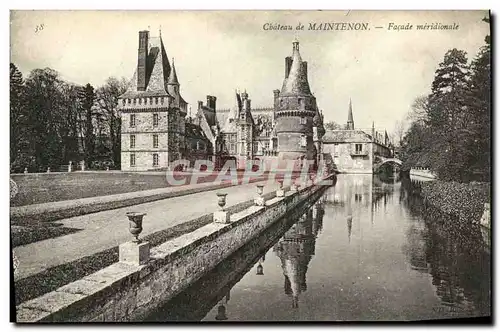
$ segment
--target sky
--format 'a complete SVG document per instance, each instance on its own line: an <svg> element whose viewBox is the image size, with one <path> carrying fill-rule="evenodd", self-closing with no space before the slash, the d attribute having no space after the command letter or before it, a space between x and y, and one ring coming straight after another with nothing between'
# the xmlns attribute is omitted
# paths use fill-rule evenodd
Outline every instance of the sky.
<svg viewBox="0 0 500 332"><path fill-rule="evenodd" d="M447 50L457 48L467 52L469 59L474 58L489 31L489 25L480 20L487 15L487 11L11 11L11 62L15 63L26 77L32 69L49 67L58 71L63 79L79 84L102 85L109 76L132 78L137 64L138 31L150 30L150 37L158 36L160 27L163 40L169 60L174 59L183 97L195 111L198 100L206 101L206 95L217 96L217 108L230 108L234 104L234 89L247 90L253 108L273 106L273 89L281 89L284 76L284 58L292 54L292 42L295 37L300 43L300 52L303 60L308 62L309 85L326 120L346 124L349 100L352 99L355 127L370 128L373 120L377 129L394 130L395 122L405 118L414 99L429 92L435 71ZM308 30L309 23L368 23L368 30L349 30L315 31ZM424 23L458 24L458 29L417 31L415 25ZM265 23L289 25L294 29L300 22L305 26L304 30L263 30ZM413 24L413 30L388 30L389 23L396 25Z"/></svg>

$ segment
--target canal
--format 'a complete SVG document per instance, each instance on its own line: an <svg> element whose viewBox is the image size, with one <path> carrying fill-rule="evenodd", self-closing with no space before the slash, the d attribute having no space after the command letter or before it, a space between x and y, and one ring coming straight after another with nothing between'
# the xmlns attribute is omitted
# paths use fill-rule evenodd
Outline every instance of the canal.
<svg viewBox="0 0 500 332"><path fill-rule="evenodd" d="M271 226L264 235L250 242L187 290L150 315L146 321L360 321L387 320L420 320L490 316L490 255L484 244L479 230L468 227L456 227L456 222L424 207L421 199L413 194L419 184L390 178L383 180L373 175L339 175L335 186L330 187L311 205L294 211Z"/></svg>

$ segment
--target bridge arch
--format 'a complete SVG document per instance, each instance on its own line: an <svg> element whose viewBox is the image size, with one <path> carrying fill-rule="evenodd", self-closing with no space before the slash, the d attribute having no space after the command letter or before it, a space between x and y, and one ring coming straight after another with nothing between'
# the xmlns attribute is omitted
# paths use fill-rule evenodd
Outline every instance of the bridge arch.
<svg viewBox="0 0 500 332"><path fill-rule="evenodd" d="M374 171L378 170L381 166L385 164L390 163L400 166L402 165L402 161L400 159L396 158L387 158L379 156L376 158L378 159L375 163L374 161L373 169Z"/></svg>

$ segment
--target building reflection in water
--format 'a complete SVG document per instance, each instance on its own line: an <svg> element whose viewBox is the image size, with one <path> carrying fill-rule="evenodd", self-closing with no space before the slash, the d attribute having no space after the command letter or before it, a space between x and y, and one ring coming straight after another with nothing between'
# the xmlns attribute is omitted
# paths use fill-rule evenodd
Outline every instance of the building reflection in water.
<svg viewBox="0 0 500 332"><path fill-rule="evenodd" d="M326 204L332 204L344 208L346 218L347 236L350 244L353 224L359 217L358 211L369 209L370 213L369 216L371 225L374 225L374 215L378 210L382 208L386 211L387 206L393 203L394 185L394 180L389 181L383 181L377 175L365 174L343 174L339 176L339 180L336 185L329 190L326 195Z"/></svg>
<svg viewBox="0 0 500 332"><path fill-rule="evenodd" d="M315 245L317 236L322 231L324 212L324 199L322 197L288 230L276 244L273 249L276 254L280 259L284 277L284 292L292 298L292 308L298 308L300 293L307 291L306 275L309 263L312 257L315 253Z"/></svg>

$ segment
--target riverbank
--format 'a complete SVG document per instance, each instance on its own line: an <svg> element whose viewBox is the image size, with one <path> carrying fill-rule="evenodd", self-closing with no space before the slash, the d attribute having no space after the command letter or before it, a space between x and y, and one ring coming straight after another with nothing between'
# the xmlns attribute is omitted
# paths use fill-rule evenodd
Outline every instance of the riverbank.
<svg viewBox="0 0 500 332"><path fill-rule="evenodd" d="M460 223L470 224L479 222L483 213L485 203L490 203L490 183L482 182L461 183L455 182L446 182L437 180L421 183L421 194L427 203L437 208L448 215L458 218Z"/></svg>

